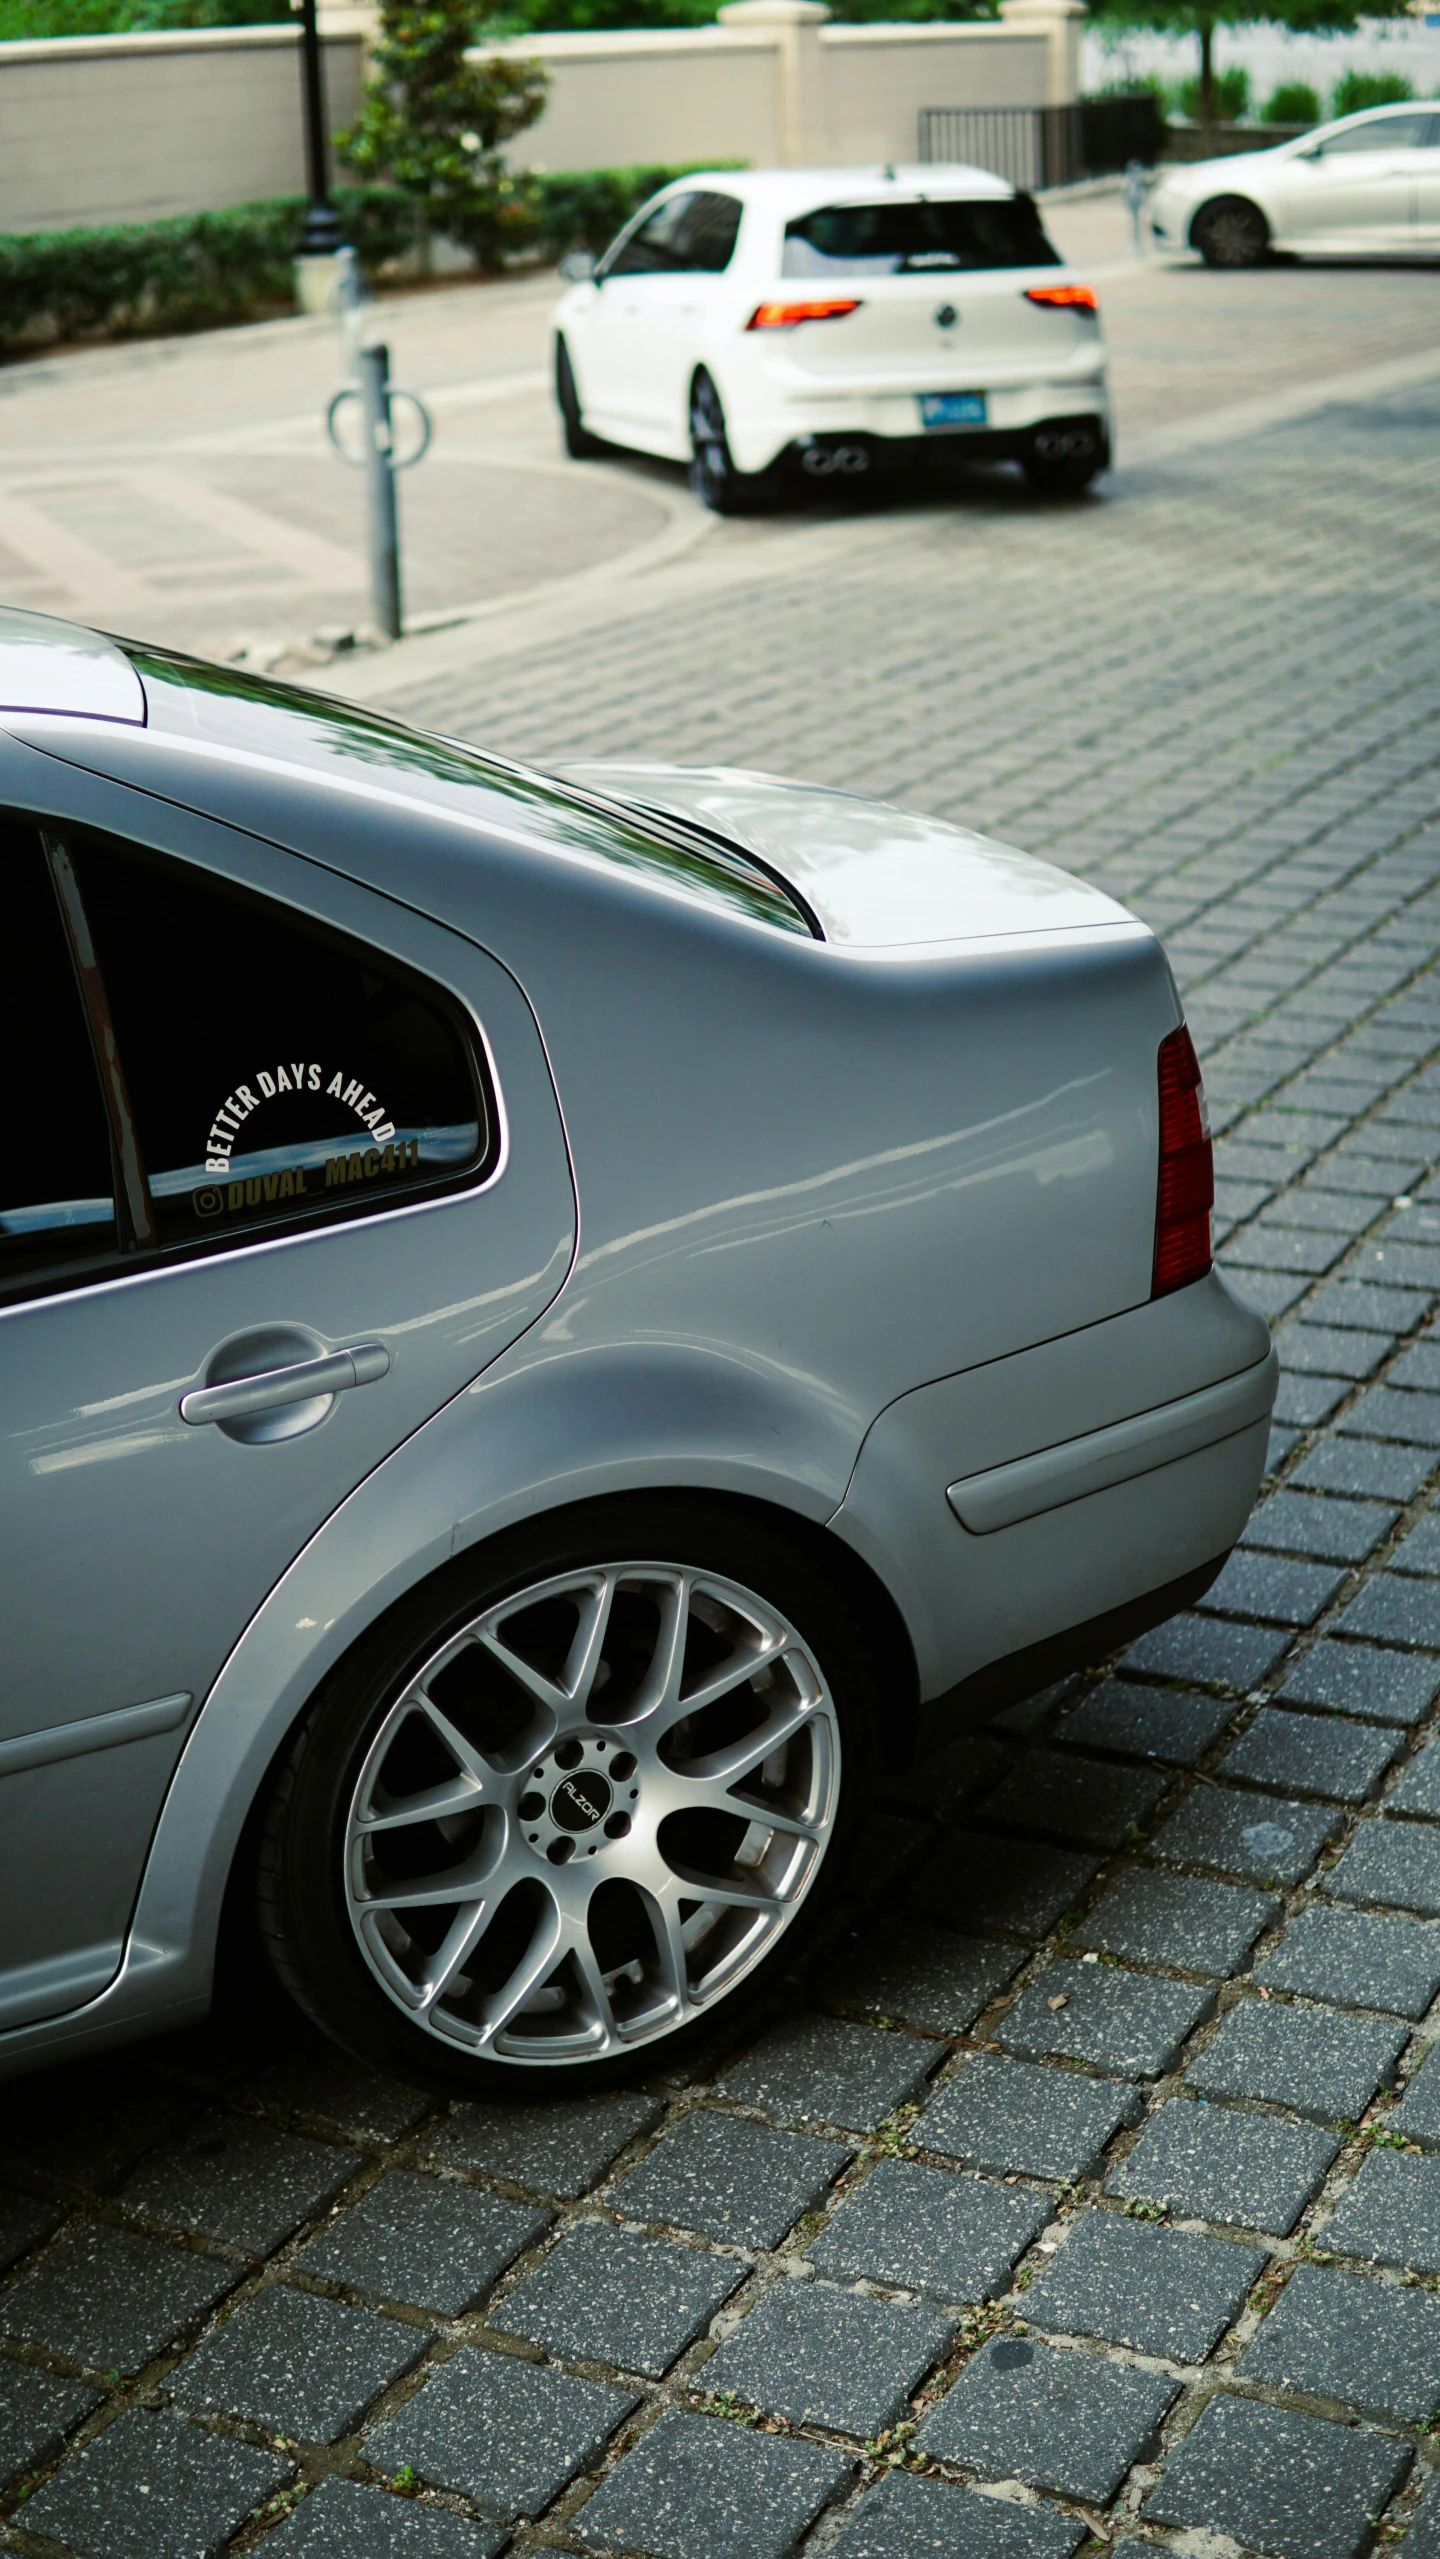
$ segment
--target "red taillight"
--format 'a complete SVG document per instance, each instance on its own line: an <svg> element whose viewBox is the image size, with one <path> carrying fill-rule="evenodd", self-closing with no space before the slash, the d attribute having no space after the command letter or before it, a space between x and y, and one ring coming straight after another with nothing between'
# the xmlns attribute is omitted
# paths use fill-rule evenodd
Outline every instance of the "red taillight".
<svg viewBox="0 0 1440 2559"><path fill-rule="evenodd" d="M1037 305L1060 308L1079 308L1098 313L1098 298L1093 288L1087 285L1070 283L1026 289L1024 297Z"/></svg>
<svg viewBox="0 0 1440 2559"><path fill-rule="evenodd" d="M749 330L793 327L807 321L836 319L851 314L861 306L859 299L822 299L801 301L765 302L758 307L747 324Z"/></svg>
<svg viewBox="0 0 1440 2559"><path fill-rule="evenodd" d="M1167 1294L1207 1274L1212 1262L1210 1215L1214 1194L1212 1149L1200 1068L1188 1027L1182 1025L1161 1042L1158 1053L1159 1155L1152 1298Z"/></svg>

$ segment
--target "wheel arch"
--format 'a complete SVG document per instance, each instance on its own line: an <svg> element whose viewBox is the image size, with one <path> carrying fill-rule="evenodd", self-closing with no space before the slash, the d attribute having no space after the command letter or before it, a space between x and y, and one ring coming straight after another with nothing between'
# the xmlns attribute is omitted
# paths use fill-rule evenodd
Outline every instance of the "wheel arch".
<svg viewBox="0 0 1440 2559"><path fill-rule="evenodd" d="M864 1631L872 1658L884 1671L896 1713L895 1740L898 1763L912 1757L920 1722L918 1665L911 1635L901 1609L876 1568L833 1528L775 1500L705 1485L657 1481L579 1500L549 1503L469 1544L409 1582L351 1634L302 1698L294 1700L249 1796L231 1854L224 1890L229 1893L275 1774L301 1724L332 1685L342 1679L359 1652L377 1642L429 1591L442 1606L445 1584L470 1575L478 1558L535 1531L583 1538L592 1525L663 1503L681 1514L719 1516L761 1538L786 1544L843 1595Z"/></svg>
<svg viewBox="0 0 1440 2559"><path fill-rule="evenodd" d="M1264 232L1264 246L1268 249L1273 237L1273 226L1264 206L1252 195L1232 186L1215 192L1203 198L1190 214L1186 232L1186 245L1198 250L1200 246L1197 234L1204 218L1223 207L1241 207L1256 218Z"/></svg>
<svg viewBox="0 0 1440 2559"><path fill-rule="evenodd" d="M159 1813L119 1974L95 2002L0 2039L0 2076L75 2050L167 2029L204 2013L209 2001L221 1924L236 1859L276 1761L321 1690L361 1641L447 1564L516 1526L631 1493L729 1505L737 1515L779 1523L834 1573L896 1663L904 1748L911 1748L918 1721L916 1651L901 1599L829 1522L843 1498L866 1421L832 1397L717 1352L652 1345L498 1365L434 1417L340 1505L278 1580L234 1645L193 1724Z"/></svg>

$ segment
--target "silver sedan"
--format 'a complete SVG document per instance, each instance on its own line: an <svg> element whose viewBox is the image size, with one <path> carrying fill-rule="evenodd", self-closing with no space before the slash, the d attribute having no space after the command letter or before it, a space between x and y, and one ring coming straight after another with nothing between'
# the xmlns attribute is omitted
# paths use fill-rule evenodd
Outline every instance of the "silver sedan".
<svg viewBox="0 0 1440 2559"><path fill-rule="evenodd" d="M226 1900L249 1904L296 1999L352 2052L441 2088L558 2090L651 2071L743 2014L823 1941L863 1872L876 1793L919 1750L1197 1597L1239 1535L1259 1479L1276 1369L1266 1327L1210 1269L1211 1160L1198 1070L1161 946L1104 895L1011 849L919 816L756 774L629 765L543 774L317 696L20 613L0 616L0 841L8 926L0 1046L10 1117L0 1174L0 1540L6 1571L0 1698L0 2058L12 2069L203 2014Z"/></svg>

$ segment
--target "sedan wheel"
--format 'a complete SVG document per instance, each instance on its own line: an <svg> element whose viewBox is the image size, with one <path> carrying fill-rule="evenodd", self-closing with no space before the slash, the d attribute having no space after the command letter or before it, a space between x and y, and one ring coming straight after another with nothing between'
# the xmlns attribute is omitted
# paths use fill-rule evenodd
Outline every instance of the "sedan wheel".
<svg viewBox="0 0 1440 2559"><path fill-rule="evenodd" d="M757 504L764 484L762 475L749 475L737 471L731 458L724 414L718 391L708 374L702 371L696 375L690 397L691 486L704 505L721 516L749 512Z"/></svg>
<svg viewBox="0 0 1440 2559"><path fill-rule="evenodd" d="M429 2083L470 2089L596 2082L654 2070L657 2046L708 2031L721 2003L737 2005L811 1942L839 1884L836 1841L868 1735L863 1636L807 1559L765 1549L730 1523L675 1541L673 1512L668 1550L653 1537L592 1544L590 1554L488 1591L472 1569L460 1609L428 1603L403 1648L339 1684L304 1727L273 1795L261 1865L261 1916L282 1976L322 2026L373 2061ZM836 1687L822 1659L832 1645L847 1674Z"/></svg>
<svg viewBox="0 0 1440 2559"><path fill-rule="evenodd" d="M1199 209L1191 225L1191 242L1208 266L1220 268L1250 267L1264 262L1269 246L1269 227L1262 212L1251 201L1237 196L1216 198Z"/></svg>

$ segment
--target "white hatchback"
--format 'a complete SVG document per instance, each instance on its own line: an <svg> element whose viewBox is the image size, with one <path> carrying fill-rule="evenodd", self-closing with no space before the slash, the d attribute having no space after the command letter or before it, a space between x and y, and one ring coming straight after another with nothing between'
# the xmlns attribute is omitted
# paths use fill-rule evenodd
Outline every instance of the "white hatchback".
<svg viewBox="0 0 1440 2559"><path fill-rule="evenodd" d="M1161 250L1191 247L1212 267L1258 265L1273 250L1294 254L1440 257L1440 104L1395 104L1337 120L1269 150L1167 168L1150 199L1151 232Z"/></svg>
<svg viewBox="0 0 1440 2559"><path fill-rule="evenodd" d="M561 263L568 288L554 316L555 385L569 452L580 459L608 442L691 463L697 494L720 513L741 509L788 468L812 477L855 477L926 453L947 459L1016 460L1036 487L1062 495L1080 491L1110 460L1110 421L1105 355L1094 289L1065 270L1033 199L988 172L953 165L903 168L700 173L671 184L641 209L599 261L577 255Z"/></svg>

